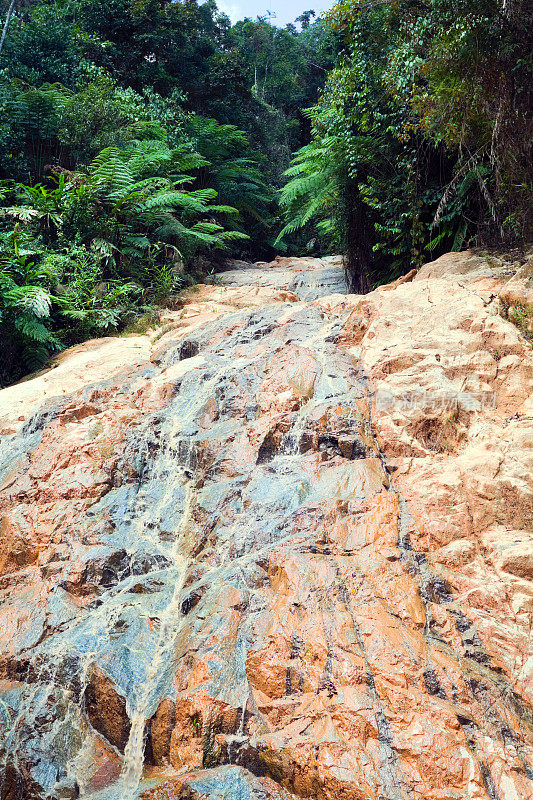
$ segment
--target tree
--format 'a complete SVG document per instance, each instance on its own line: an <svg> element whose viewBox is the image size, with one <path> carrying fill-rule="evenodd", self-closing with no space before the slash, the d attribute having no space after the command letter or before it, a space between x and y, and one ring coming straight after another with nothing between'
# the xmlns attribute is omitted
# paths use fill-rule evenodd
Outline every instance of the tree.
<svg viewBox="0 0 533 800"><path fill-rule="evenodd" d="M336 143L329 154L335 169L316 163L324 178L332 179L328 197L355 285L364 288L369 277L375 282L391 279L441 252L474 243L521 243L531 230L533 177L531 163L532 122L531 111L531 53L519 28L494 0L463 0L459 4L444 0L430 0L414 6L408 1L392 4L346 0L335 7L328 18L344 37L345 49L328 77L318 104L310 111L314 148L319 152L324 143ZM299 175L288 171L289 184L281 193L289 223L296 227L324 217L327 209L300 184L300 202L286 202Z"/></svg>
<svg viewBox="0 0 533 800"><path fill-rule="evenodd" d="M310 26L311 22L311 18L317 17L314 10L309 10L302 12L302 14L296 18L295 22L300 22L302 30L306 30Z"/></svg>
<svg viewBox="0 0 533 800"><path fill-rule="evenodd" d="M0 39L0 56L2 51L10 21L15 9L16 4L16 0L11 0L7 12L5 21Z"/></svg>

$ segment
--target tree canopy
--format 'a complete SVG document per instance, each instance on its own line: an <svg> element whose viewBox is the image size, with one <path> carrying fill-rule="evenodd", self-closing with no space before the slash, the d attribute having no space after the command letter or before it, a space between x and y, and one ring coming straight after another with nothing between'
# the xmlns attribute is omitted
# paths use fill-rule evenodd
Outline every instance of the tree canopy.
<svg viewBox="0 0 533 800"><path fill-rule="evenodd" d="M280 199L287 218L285 232L316 221L335 247L342 247L347 254L356 289L365 290L372 280L387 280L449 249L458 250L470 244L516 245L531 236L533 171L532 166L532 58L531 37L532 8L525 0L511 3L494 0L439 0L379 2L372 0L341 0L327 17L332 27L342 35L343 45L334 68L330 71L318 103L307 112L312 123L312 141L296 154ZM316 193L316 180L322 183L321 193Z"/></svg>

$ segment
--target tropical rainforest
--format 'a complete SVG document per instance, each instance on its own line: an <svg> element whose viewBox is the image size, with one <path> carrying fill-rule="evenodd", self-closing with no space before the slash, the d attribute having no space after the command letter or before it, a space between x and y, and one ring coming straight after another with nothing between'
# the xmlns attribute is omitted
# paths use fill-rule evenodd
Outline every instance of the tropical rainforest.
<svg viewBox="0 0 533 800"><path fill-rule="evenodd" d="M41 368L54 352L91 337L139 329L186 286L214 275L225 259L268 260L277 254L310 255L343 252L354 291L363 293L447 251L476 246L516 249L530 240L532 220L532 6L530 0L342 0L319 19L311 9L283 29L268 16L231 23L212 0L3 0L0 56L0 386Z"/></svg>

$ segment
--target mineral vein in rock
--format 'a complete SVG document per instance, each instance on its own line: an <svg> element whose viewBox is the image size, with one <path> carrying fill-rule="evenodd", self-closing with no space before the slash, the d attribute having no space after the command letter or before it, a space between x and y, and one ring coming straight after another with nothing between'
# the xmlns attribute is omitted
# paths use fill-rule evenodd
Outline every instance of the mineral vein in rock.
<svg viewBox="0 0 533 800"><path fill-rule="evenodd" d="M527 800L533 792L533 542L531 345L503 315L510 280L516 295L518 278L470 253L447 255L404 280L363 297L348 294L340 259L288 259L226 272L217 286L202 286L176 311L167 312L164 327L147 335L84 343L63 354L54 370L0 393L1 541L0 586L2 640L0 722L2 800L86 799L317 800Z"/></svg>

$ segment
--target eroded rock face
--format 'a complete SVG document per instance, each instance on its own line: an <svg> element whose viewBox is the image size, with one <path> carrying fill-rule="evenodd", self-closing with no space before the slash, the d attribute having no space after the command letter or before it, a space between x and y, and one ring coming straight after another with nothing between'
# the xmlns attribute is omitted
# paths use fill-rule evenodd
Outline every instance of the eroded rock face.
<svg viewBox="0 0 533 800"><path fill-rule="evenodd" d="M206 797L216 800L227 800L233 798L240 800L293 800L294 796L290 794L269 778L259 778L242 768L235 766L223 766L216 769L202 771L166 781L153 791L148 792L143 796L148 800L201 800Z"/></svg>
<svg viewBox="0 0 533 800"><path fill-rule="evenodd" d="M1 576L2 798L194 799L443 800L527 800L533 790L533 621L531 348L521 331L501 316L500 294L528 277L528 265L493 265L468 252L447 257L365 297L337 294L320 297L319 281L308 275L311 300L289 287L299 275L324 265L285 259L260 269L262 283L241 267L234 285L202 287L156 332L131 340L104 340L63 354L60 368L26 384L0 392L3 444ZM292 273L292 280L267 282L264 274ZM124 342L124 364L116 356Z"/></svg>

